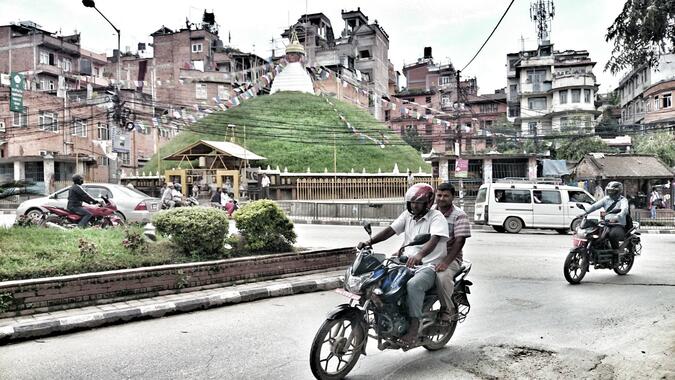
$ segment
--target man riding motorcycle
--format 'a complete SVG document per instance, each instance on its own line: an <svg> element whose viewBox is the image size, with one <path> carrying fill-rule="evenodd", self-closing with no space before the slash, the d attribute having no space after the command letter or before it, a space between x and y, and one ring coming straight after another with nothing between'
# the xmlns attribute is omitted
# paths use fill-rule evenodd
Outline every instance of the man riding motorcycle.
<svg viewBox="0 0 675 380"><path fill-rule="evenodd" d="M100 202L95 199L80 186L85 182L83 176L79 174L75 174L72 178L74 183L71 187L69 191L68 197L67 210L76 214L82 216L78 224L78 228L85 228L92 217L92 213L82 206L83 201L90 204L100 204Z"/></svg>
<svg viewBox="0 0 675 380"><path fill-rule="evenodd" d="M603 207L607 214L605 218L609 229L608 234L609 239L612 249L618 249L620 241L624 239L626 232L626 228L630 210L628 200L622 195L623 191L623 186L620 182L612 181L606 186L605 191L606 196L599 200L586 210L586 215ZM622 211L616 214L609 212L618 208Z"/></svg>
<svg viewBox="0 0 675 380"><path fill-rule="evenodd" d="M440 211L430 209L434 202L434 190L429 184L420 183L410 187L405 195L405 199L407 211L403 212L391 225L366 242L361 242L356 246L360 249L388 239L395 234L405 233L404 245L411 242L416 235L427 233L431 234L430 240L422 246L411 246L404 249L408 258L406 266L414 270L415 274L406 284L408 312L410 322L408 330L401 338L406 344L412 344L417 338L425 293L435 285L436 277L434 266L440 262L446 254L446 242L449 236L447 221ZM399 251L399 255L403 252Z"/></svg>

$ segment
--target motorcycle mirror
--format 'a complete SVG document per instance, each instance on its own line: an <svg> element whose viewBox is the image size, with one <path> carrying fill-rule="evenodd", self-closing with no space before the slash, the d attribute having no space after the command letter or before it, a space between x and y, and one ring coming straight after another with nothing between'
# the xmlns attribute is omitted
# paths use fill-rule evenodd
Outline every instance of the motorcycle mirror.
<svg viewBox="0 0 675 380"><path fill-rule="evenodd" d="M365 230L368 233L369 237L372 233L372 228L370 223L365 223L363 226Z"/></svg>
<svg viewBox="0 0 675 380"><path fill-rule="evenodd" d="M586 210L584 205L581 203L576 203L576 207L581 209L585 211Z"/></svg>
<svg viewBox="0 0 675 380"><path fill-rule="evenodd" d="M416 235L412 241L403 247L420 245L424 244L430 240L431 236L431 234L425 233L426 234L422 234Z"/></svg>

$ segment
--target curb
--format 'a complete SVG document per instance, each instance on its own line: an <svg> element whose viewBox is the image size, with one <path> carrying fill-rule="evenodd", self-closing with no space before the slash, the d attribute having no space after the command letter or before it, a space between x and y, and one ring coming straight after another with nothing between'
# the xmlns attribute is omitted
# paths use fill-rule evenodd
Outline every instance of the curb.
<svg viewBox="0 0 675 380"><path fill-rule="evenodd" d="M0 209L0 214L16 214L16 210Z"/></svg>
<svg viewBox="0 0 675 380"><path fill-rule="evenodd" d="M224 306L268 298L335 289L343 285L343 275L326 277L312 280L305 279L267 284L266 286L242 286L240 290L231 290L232 287L222 288L217 291L209 291L208 295L191 293L185 293L177 295L178 299L171 301L153 300L144 304L138 301L136 306L132 306L116 308L112 305L102 305L99 309L110 309L92 312L86 312L82 309L76 309L68 310L58 315L47 314L43 316L35 315L31 321L10 323L0 327L0 345L27 339L74 331L127 322L140 319L159 318L169 315ZM130 305L123 302L119 304Z"/></svg>

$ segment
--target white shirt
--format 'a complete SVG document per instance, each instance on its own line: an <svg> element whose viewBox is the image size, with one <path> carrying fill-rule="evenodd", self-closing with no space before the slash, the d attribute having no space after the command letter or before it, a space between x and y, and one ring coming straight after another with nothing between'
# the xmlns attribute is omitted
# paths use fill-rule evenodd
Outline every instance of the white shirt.
<svg viewBox="0 0 675 380"><path fill-rule="evenodd" d="M227 203L231 201L231 199L228 194L225 193L221 193L221 205L226 207Z"/></svg>
<svg viewBox="0 0 675 380"><path fill-rule="evenodd" d="M449 237L448 225L445 217L439 210L431 210L418 220L414 220L412 214L405 210L390 226L397 235L404 233L404 245L410 242L418 235L428 233L434 236L438 236L441 238L436 246L422 261L423 264L435 264L441 261L447 252L446 243ZM406 247L404 253L409 257L416 255L421 250L424 245Z"/></svg>
<svg viewBox="0 0 675 380"><path fill-rule="evenodd" d="M263 176L261 180L261 186L264 187L269 187L270 183L270 181L269 177L265 176Z"/></svg>

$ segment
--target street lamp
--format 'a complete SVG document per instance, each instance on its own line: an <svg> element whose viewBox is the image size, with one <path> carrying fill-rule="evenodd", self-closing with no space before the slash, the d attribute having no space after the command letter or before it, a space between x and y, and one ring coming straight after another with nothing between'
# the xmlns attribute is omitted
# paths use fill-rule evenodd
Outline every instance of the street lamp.
<svg viewBox="0 0 675 380"><path fill-rule="evenodd" d="M96 8L94 0L82 0L82 4L86 7L95 9L113 28L117 34L117 58L116 56L117 62L117 81L116 88L119 88L120 78L121 55L120 40L120 29L114 26L111 21Z"/></svg>

